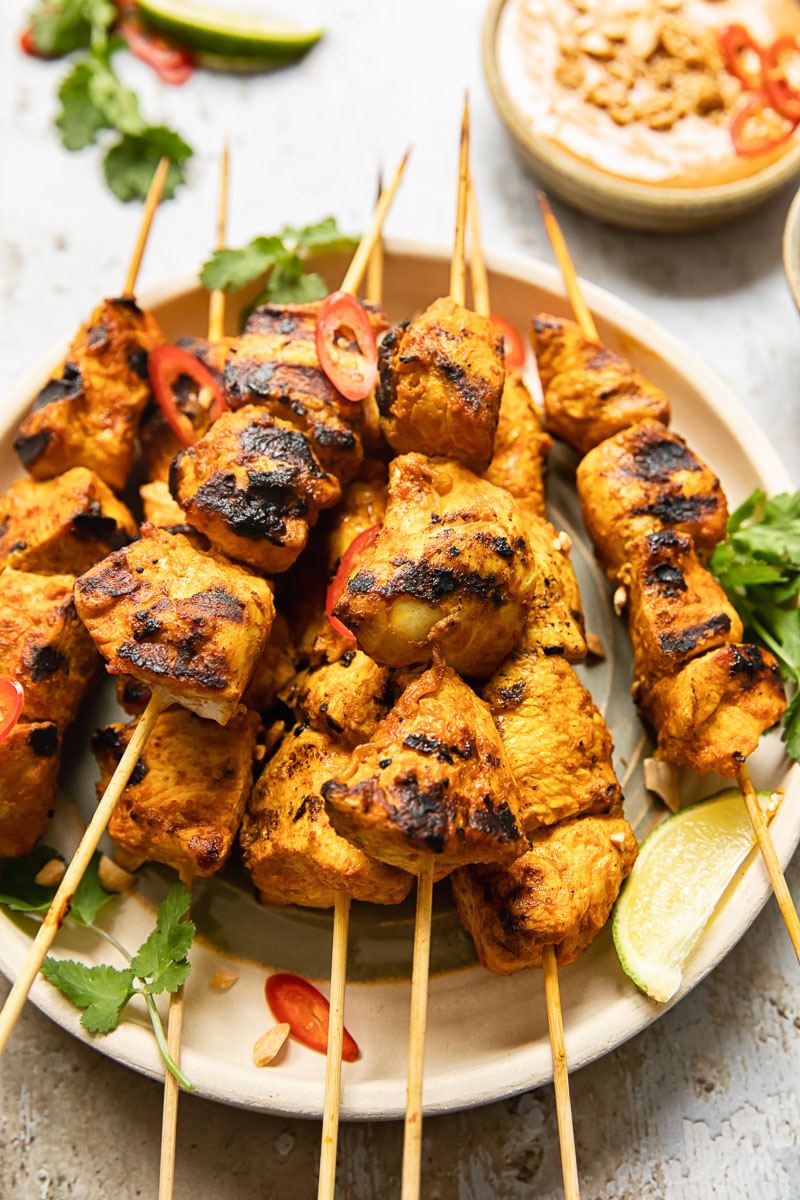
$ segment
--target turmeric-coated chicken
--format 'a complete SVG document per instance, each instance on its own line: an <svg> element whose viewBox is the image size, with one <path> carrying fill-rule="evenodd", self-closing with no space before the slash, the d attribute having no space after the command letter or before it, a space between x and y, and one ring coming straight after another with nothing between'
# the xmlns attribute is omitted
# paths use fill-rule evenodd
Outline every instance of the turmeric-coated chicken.
<svg viewBox="0 0 800 1200"><path fill-rule="evenodd" d="M573 669L561 658L516 650L484 686L482 696L488 703L501 736L507 757L519 790L520 822L525 832L583 813L621 812L622 794L612 763L613 743L604 719Z"/></svg>
<svg viewBox="0 0 800 1200"><path fill-rule="evenodd" d="M385 519L376 540L364 553L334 608L334 615L356 636L359 648L382 665L399 666L429 660L434 647L439 647L447 662L463 676L488 676L509 652L521 631L536 587L535 568L520 512L511 494L487 482L454 461L408 453L393 460L389 469L389 490Z"/></svg>
<svg viewBox="0 0 800 1200"><path fill-rule="evenodd" d="M84 467L76 467L55 478L44 481L21 479L14 481L0 499L0 568L8 566L18 570L46 574L81 574L111 551L119 548L136 537L137 525L131 513L94 472Z"/></svg>
<svg viewBox="0 0 800 1200"><path fill-rule="evenodd" d="M288 706L304 717L316 728L329 733L354 746L371 739L393 702L390 671L355 649L346 649L339 659L323 664L310 666L297 674L283 689L280 696Z"/></svg>
<svg viewBox="0 0 800 1200"><path fill-rule="evenodd" d="M433 854L435 878L441 878L457 866L472 862L508 862L519 852L518 791L504 747L487 705L449 668L439 662L409 684L370 741L354 749L349 764L339 768L321 788L334 827L375 857L416 874L424 857Z"/></svg>
<svg viewBox="0 0 800 1200"><path fill-rule="evenodd" d="M410 875L373 858L333 829L320 791L326 779L346 767L349 753L323 732L300 725L288 732L262 773L249 800L240 836L244 862L262 901L279 905L293 904L324 908L334 905L336 893L345 893L355 899L378 904L395 904L405 899L413 882Z"/></svg>
<svg viewBox="0 0 800 1200"><path fill-rule="evenodd" d="M385 336L379 349L379 383L376 393L383 435L397 453L413 451L452 458L478 474L488 469L492 456L505 375L503 343L488 317L472 312L448 297L437 300L418 318L395 327Z"/></svg>
<svg viewBox="0 0 800 1200"><path fill-rule="evenodd" d="M50 380L39 394L13 443L23 465L36 479L48 479L78 465L95 471L115 492L124 488L133 462L138 420L151 394L148 372L148 354L165 340L153 316L139 308L132 296L103 301L78 333L57 376Z"/></svg>
<svg viewBox="0 0 800 1200"><path fill-rule="evenodd" d="M651 384L630 363L601 344L586 337L575 322L541 313L532 321L532 340L544 396L546 429L584 454L604 440L645 419L651 419L666 425L670 417L669 401L663 391Z"/></svg>
<svg viewBox="0 0 800 1200"><path fill-rule="evenodd" d="M62 732L75 717L80 703L99 675L100 659L90 637L77 615L73 598L74 576L45 576L6 569L0 573L0 674L14 679L24 687L23 718L32 721L54 722Z"/></svg>
<svg viewBox="0 0 800 1200"><path fill-rule="evenodd" d="M585 952L607 921L622 884L634 864L638 850L632 830L623 817L585 816L533 833L529 850L507 867L470 866L454 872L450 879L458 913L464 928L473 936L480 964L498 975L508 975L523 969L541 966L543 946L554 945L558 965L567 966Z"/></svg>
<svg viewBox="0 0 800 1200"><path fill-rule="evenodd" d="M263 713L272 707L282 689L289 685L295 674L296 652L287 620L281 613L276 611L269 636L243 697L243 701L248 707Z"/></svg>
<svg viewBox="0 0 800 1200"><path fill-rule="evenodd" d="M786 697L778 663L769 652L749 644L728 644L689 661L677 674L656 681L649 689L641 685L636 696L640 707L658 734L657 755L677 764L687 766L699 774L710 772L729 778L736 777L741 762L757 748L761 734L781 718L786 708Z"/></svg>
<svg viewBox="0 0 800 1200"><path fill-rule="evenodd" d="M577 582L569 556L570 540L559 534L547 520L530 511L523 502L519 502L534 569L534 588L527 615L518 643L521 648L549 654L562 654L570 664L583 661L587 654L582 605Z"/></svg>
<svg viewBox="0 0 800 1200"><path fill-rule="evenodd" d="M252 406L223 414L203 437L176 456L170 469L169 489L182 508L189 523L204 533L218 550L261 571L275 573L288 569L302 551L320 510L336 504L342 495L338 481L321 467L305 434L261 409Z"/></svg>
<svg viewBox="0 0 800 1200"><path fill-rule="evenodd" d="M584 522L601 564L612 582L620 581L633 542L645 534L663 529L673 529L690 534L700 560L704 562L713 548L726 534L727 504L718 478L688 447L682 438L666 429L656 421L648 420L609 438L587 454L578 466L576 481Z"/></svg>
<svg viewBox="0 0 800 1200"><path fill-rule="evenodd" d="M108 557L75 582L75 600L78 613L104 658L110 675L132 675L149 685L157 685L169 696L192 711L225 724L235 712L270 633L275 610L269 583L218 554L197 552L186 538L143 524L140 540Z"/></svg>
<svg viewBox="0 0 800 1200"><path fill-rule="evenodd" d="M60 736L56 725L50 722L28 722L19 721L0 745L0 859L22 856L30 852L44 832L54 806L60 760Z"/></svg>
<svg viewBox="0 0 800 1200"><path fill-rule="evenodd" d="M546 517L545 504L544 471L546 460L552 446L552 438L543 430L541 420L530 393L518 371L507 369L502 394L492 459L482 476L490 482L504 488L519 500L524 502L530 511L542 518Z"/></svg>
<svg viewBox="0 0 800 1200"><path fill-rule="evenodd" d="M159 480L142 485L139 490L145 521L150 524L173 531L184 532L188 527L186 523L186 516L180 506L173 498L165 481Z"/></svg>
<svg viewBox="0 0 800 1200"><path fill-rule="evenodd" d="M108 829L112 840L132 858L164 863L191 875L210 876L224 865L233 846L252 785L254 757L261 723L257 714L243 711L223 728L213 721L206 721L181 708L173 708L161 714L112 815ZM102 772L96 787L98 799L102 797L137 724L113 724L94 733L91 746Z"/></svg>
<svg viewBox="0 0 800 1200"><path fill-rule="evenodd" d="M325 545L328 557L329 573L333 574L356 537L368 530L382 524L385 517L387 500L387 472L385 464L373 461L365 461L357 478L350 482L344 490L341 501L325 520Z"/></svg>
<svg viewBox="0 0 800 1200"><path fill-rule="evenodd" d="M659 678L674 673L692 658L727 643L741 640L743 633L741 620L715 577L699 563L690 535L670 530L663 530L643 536L631 545L626 582L629 605L629 630L634 652L634 698L642 686L646 690Z"/></svg>

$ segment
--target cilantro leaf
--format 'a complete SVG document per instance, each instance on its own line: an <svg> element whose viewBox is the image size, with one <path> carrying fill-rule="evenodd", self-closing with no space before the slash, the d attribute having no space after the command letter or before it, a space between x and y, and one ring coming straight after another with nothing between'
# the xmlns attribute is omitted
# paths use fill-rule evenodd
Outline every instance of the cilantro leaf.
<svg viewBox="0 0 800 1200"><path fill-rule="evenodd" d="M186 957L191 946L195 931L194 922L184 919L190 907L190 896L184 884L180 882L173 885L158 912L156 927L132 959L131 966L136 976L143 982L145 991L155 994L164 991L174 992L189 974L189 964Z"/></svg>
<svg viewBox="0 0 800 1200"><path fill-rule="evenodd" d="M318 222L306 226L298 230L287 227L282 233L283 239L292 238L297 248L303 248L311 254L334 254L354 249L358 243L358 239L341 233L334 217L330 216Z"/></svg>
<svg viewBox="0 0 800 1200"><path fill-rule="evenodd" d="M299 257L292 255L281 260L271 272L264 294L266 300L273 303L305 303L324 298L328 293L328 289L323 279L317 273L304 273L302 261Z"/></svg>
<svg viewBox="0 0 800 1200"><path fill-rule="evenodd" d="M263 236L254 238L247 246L240 249L224 249L215 251L203 267L200 274L201 283L209 290L219 289L234 290L242 287L252 280L260 277L274 265L284 253L283 241L277 236Z"/></svg>
<svg viewBox="0 0 800 1200"><path fill-rule="evenodd" d="M121 133L136 136L143 134L147 128L140 111L137 97L133 91L125 87L111 68L109 63L104 57L93 57L90 61L91 77L88 84L89 99L106 120L107 127L115 129Z"/></svg>
<svg viewBox="0 0 800 1200"><path fill-rule="evenodd" d="M60 853L47 846L39 845L29 855L4 861L0 867L0 904L14 911L34 913L47 911L56 891L56 887L43 887L34 881L41 868L54 859L65 861ZM91 925L100 911L116 894L104 890L100 884L99 875L100 852L95 852L74 895L67 918L81 924Z"/></svg>
<svg viewBox="0 0 800 1200"><path fill-rule="evenodd" d="M49 58L61 57L81 47L87 47L93 42L102 41L118 15L115 5L106 0L46 0L30 14L30 25L34 44L39 54Z"/></svg>
<svg viewBox="0 0 800 1200"><path fill-rule="evenodd" d="M147 126L139 135L127 134L109 150L104 159L104 174L109 187L119 199L126 201L145 198L159 161L165 155L171 162L163 193L165 199L172 198L178 185L185 179L183 165L193 152L190 146L174 131L164 126Z"/></svg>
<svg viewBox="0 0 800 1200"><path fill-rule="evenodd" d="M55 124L61 131L62 142L68 150L75 151L95 142L99 131L110 126L105 114L92 98L90 87L94 73L88 62L79 62L63 79L58 91L62 107Z"/></svg>
<svg viewBox="0 0 800 1200"><path fill-rule="evenodd" d="M107 965L87 966L73 960L58 960L47 956L42 966L42 973L47 980L57 986L72 1003L83 1010L80 1023L90 1032L107 1033L116 1028L123 1008L134 994L134 972L129 968L119 970Z"/></svg>

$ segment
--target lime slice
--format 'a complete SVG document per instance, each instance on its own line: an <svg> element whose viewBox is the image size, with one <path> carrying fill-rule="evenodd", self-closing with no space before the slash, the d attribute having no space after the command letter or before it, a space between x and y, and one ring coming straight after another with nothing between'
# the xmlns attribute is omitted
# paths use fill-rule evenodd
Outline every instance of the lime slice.
<svg viewBox="0 0 800 1200"><path fill-rule="evenodd" d="M242 12L232 12L220 6L210 6L190 0L139 0L139 10L147 24L173 41L203 56L209 56L215 65L222 66L230 60L236 66L246 61L252 64L271 65L296 59L302 55L322 37L323 29L306 29L273 19Z"/></svg>
<svg viewBox="0 0 800 1200"><path fill-rule="evenodd" d="M655 1000L666 1003L681 985L683 967L736 871L757 842L739 789L729 788L664 820L643 843L637 860L616 903L613 916L613 938L621 966L637 986ZM762 809L772 816L781 797L777 793L757 792Z"/></svg>

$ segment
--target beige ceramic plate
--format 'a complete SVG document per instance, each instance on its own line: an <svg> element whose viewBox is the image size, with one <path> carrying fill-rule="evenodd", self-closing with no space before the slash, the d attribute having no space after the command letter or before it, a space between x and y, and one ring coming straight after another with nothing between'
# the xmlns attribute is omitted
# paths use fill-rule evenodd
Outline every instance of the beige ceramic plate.
<svg viewBox="0 0 800 1200"><path fill-rule="evenodd" d="M252 1064L252 1044L273 1023L264 1001L264 981L270 968L294 969L326 984L332 920L327 912L258 907L240 873L231 869L224 878L198 882L192 907L202 935L193 951L183 1038L185 1069L202 1095L233 1104L292 1114L319 1115L323 1094L325 1059L292 1043L279 1067L259 1070ZM541 974L535 970L500 979L479 968L454 915L446 880L436 893L425 1083L425 1108L432 1113L483 1103L531 1088L552 1078ZM719 379L661 329L600 289L584 287L605 342L633 359L672 398L676 426L720 474L734 503L759 484L775 492L791 485L776 453ZM343 1114L351 1118L398 1116L404 1107L413 906L410 902L396 910L354 905L346 1012L348 1026L361 1047L361 1060L343 1069ZM604 638L608 661L581 671L615 734L618 772L625 782L627 812L641 839L665 814L659 806L651 807L641 783L642 732L629 698L630 656L623 625L612 617L606 589L583 537L571 482L570 456L555 451L548 486L555 520L570 531L590 628ZM640 994L621 971L607 928L587 954L560 976L570 1066L583 1065L639 1032L665 1010ZM682 996L726 954L753 920L770 892L761 863L754 855L740 872L687 968ZM69 735L64 785L71 802L63 802L47 841L69 851L92 807L96 769L86 749L91 728L118 715L109 686ZM523 331L535 311L568 312L554 268L518 259L490 259L493 306ZM131 1008L113 1035L92 1039L80 1029L77 1012L41 978L31 993L35 1003L62 1026L119 1061L153 1076L162 1073L144 1011ZM414 312L448 289L448 255L419 245L391 243L386 260L387 310L394 319ZM787 786L788 796L772 827L778 853L785 864L800 837L800 785L774 735L766 739L752 767L757 787ZM134 950L152 925L152 911L172 877L165 868L145 867L136 891L111 903L103 920L117 939ZM141 296L171 337L205 332L206 298L193 279L183 279ZM10 445L19 418L59 357L54 350L7 397L2 412L0 488L20 473ZM11 978L18 972L34 929L31 921L0 916L0 966ZM96 962L115 962L115 951L89 931L65 928L57 941L58 953ZM208 987L216 967L231 964L241 977L231 990L222 994ZM687 800L717 790L718 780L687 781ZM324 263L331 285L341 279L340 264Z"/></svg>
<svg viewBox="0 0 800 1200"><path fill-rule="evenodd" d="M758 172L741 180L700 188L680 188L646 184L618 177L583 162L553 142L535 134L507 89L499 62L498 37L504 10L509 0L490 0L483 28L483 65L490 92L499 114L512 136L523 159L543 185L584 213L622 227L662 232L674 232L700 229L722 224L756 208L800 172L800 143Z"/></svg>

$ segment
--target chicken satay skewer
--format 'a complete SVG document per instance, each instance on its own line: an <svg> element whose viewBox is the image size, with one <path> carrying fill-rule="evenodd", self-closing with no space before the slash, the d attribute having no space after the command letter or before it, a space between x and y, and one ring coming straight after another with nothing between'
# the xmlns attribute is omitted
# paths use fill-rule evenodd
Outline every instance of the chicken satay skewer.
<svg viewBox="0 0 800 1200"><path fill-rule="evenodd" d="M799 963L800 961L800 921L777 856L768 826L759 806L746 763L742 761L738 767L737 781L752 824L772 887ZM599 341L596 325L582 295L574 265L561 230L544 193L539 192L539 202L550 241L564 280L576 320L585 336L594 341Z"/></svg>
<svg viewBox="0 0 800 1200"><path fill-rule="evenodd" d="M39 929L20 972L12 987L0 1012L0 1056L3 1051L36 976L69 909L71 901L107 825L112 813L161 712L172 701L155 687L149 702L100 804L86 830ZM149 188L133 253L123 288L123 295L133 294L154 214L161 199L170 161L164 157L159 164Z"/></svg>
<svg viewBox="0 0 800 1200"><path fill-rule="evenodd" d="M349 894L337 891L334 904L334 913L329 1006L329 1020L318 1192L318 1200L334 1200L344 1026L344 1008L349 921L351 901ZM367 300L377 304L381 301L383 256L382 226L404 171L408 156L406 152L388 188L380 189L370 228L364 236L353 257L340 290L354 295L361 284L364 274L368 273ZM366 257L362 250L365 246L369 249Z"/></svg>
<svg viewBox="0 0 800 1200"><path fill-rule="evenodd" d="M542 963L553 1066L555 1095L564 1187L566 1200L579 1200L579 1187L563 1023L555 946L548 944L542 947ZM488 276L482 250L478 210L473 180L470 173L469 190L470 245L470 266L474 308L479 313L488 317L490 311Z"/></svg>
<svg viewBox="0 0 800 1200"><path fill-rule="evenodd" d="M179 1088L178 1079L170 1072L166 1072L164 1077L159 1184L159 1200L171 1200L174 1189L177 1119ZM168 1050L174 1062L180 1065L185 985L181 986L170 995L167 1036ZM222 148L217 212L216 249L224 249L226 240L229 164L229 148L227 140ZM220 340L224 335L226 295L223 289L212 290L209 301L208 340ZM180 869L179 876L191 896L193 874L187 869Z"/></svg>

